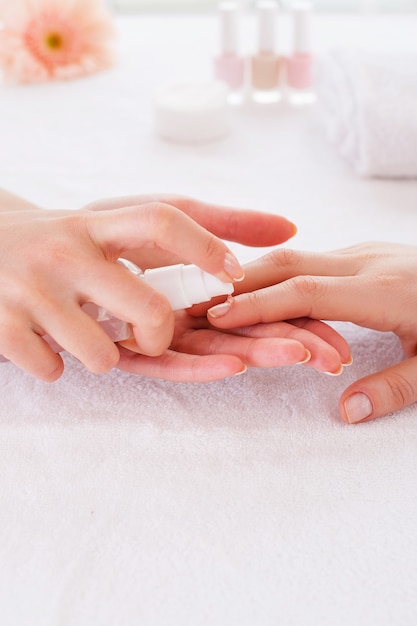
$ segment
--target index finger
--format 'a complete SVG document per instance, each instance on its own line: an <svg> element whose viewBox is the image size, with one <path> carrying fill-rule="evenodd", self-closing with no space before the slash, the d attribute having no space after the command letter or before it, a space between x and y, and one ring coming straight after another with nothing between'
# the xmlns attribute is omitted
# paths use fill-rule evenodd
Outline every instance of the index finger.
<svg viewBox="0 0 417 626"><path fill-rule="evenodd" d="M152 203L164 203L175 207L193 219L205 228L220 238L250 246L272 246L285 242L296 234L296 226L288 219L280 215L264 212L208 203L197 200L189 197L165 194L147 194L149 195L128 196L97 201L85 207L90 210L101 211L123 208L129 206L140 205Z"/></svg>
<svg viewBox="0 0 417 626"><path fill-rule="evenodd" d="M90 213L86 219L89 235L101 249L109 260L115 260L126 252L139 249L138 247L160 248L179 256L226 282L243 279L244 272L236 258L226 244L179 210L169 205L158 203L154 203L120 210Z"/></svg>
<svg viewBox="0 0 417 626"><path fill-rule="evenodd" d="M233 298L229 297L227 301L209 309L208 316L211 323L217 327L229 328L303 317L321 320L348 321L380 330L388 330L380 313L386 306L383 294L375 293L371 299L369 282L360 277L342 277L298 276L278 284L252 292L242 294Z"/></svg>

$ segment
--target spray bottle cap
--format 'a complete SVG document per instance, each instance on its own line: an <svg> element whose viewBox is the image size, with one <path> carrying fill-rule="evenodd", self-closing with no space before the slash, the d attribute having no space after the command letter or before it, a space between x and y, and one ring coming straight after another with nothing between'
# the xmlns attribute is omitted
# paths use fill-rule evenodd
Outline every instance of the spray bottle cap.
<svg viewBox="0 0 417 626"><path fill-rule="evenodd" d="M150 286L164 295L168 300L173 310L178 310L190 307L194 304L208 301L215 296L232 294L234 288L233 284L223 282L214 276L193 265L178 264L176 265L146 270L140 277Z"/></svg>
<svg viewBox="0 0 417 626"><path fill-rule="evenodd" d="M310 41L310 16L312 8L311 2L305 1L307 2L296 2L292 5L292 9L294 21L294 49L295 53L309 53L311 48Z"/></svg>
<svg viewBox="0 0 417 626"><path fill-rule="evenodd" d="M257 5L259 24L259 52L272 52L275 48L275 32L276 24L277 2L274 0L261 0Z"/></svg>
<svg viewBox="0 0 417 626"><path fill-rule="evenodd" d="M221 49L223 54L234 54L237 52L238 44L238 31L237 27L238 9L237 3L232 1L226 1L220 3L219 7L221 23Z"/></svg>
<svg viewBox="0 0 417 626"><path fill-rule="evenodd" d="M129 260L121 258L117 261L135 275L144 280L147 284L167 298L173 310L181 310L202 302L206 302L216 296L233 294L234 287L232 283L225 283L194 265L179 264L149 269L144 272Z"/></svg>

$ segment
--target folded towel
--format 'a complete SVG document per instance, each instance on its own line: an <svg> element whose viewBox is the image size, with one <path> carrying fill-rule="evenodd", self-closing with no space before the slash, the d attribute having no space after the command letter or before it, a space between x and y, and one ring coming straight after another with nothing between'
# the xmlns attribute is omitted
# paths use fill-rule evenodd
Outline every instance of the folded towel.
<svg viewBox="0 0 417 626"><path fill-rule="evenodd" d="M318 64L317 77L317 91L323 114L325 128L330 139L358 173L365 176L394 178L417 177L417 52L374 53L367 51L338 49L324 57Z"/></svg>

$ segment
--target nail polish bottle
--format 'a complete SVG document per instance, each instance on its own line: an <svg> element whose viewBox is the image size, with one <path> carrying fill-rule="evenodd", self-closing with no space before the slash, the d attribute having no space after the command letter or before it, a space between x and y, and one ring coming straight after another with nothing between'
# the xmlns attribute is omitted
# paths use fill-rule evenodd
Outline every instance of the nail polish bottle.
<svg viewBox="0 0 417 626"><path fill-rule="evenodd" d="M275 51L275 41L277 10L277 4L275 0L262 0L257 4L259 33L258 52L251 59L251 74L252 96L254 101L264 103L271 103L279 101L281 97L280 88L280 81L282 70L282 61Z"/></svg>
<svg viewBox="0 0 417 626"><path fill-rule="evenodd" d="M297 2L292 5L293 28L293 52L287 61L287 69L286 80L288 91L288 97L291 103L298 105L308 104L315 101L315 95L313 91L313 57L311 53L310 30L310 21L312 6L310 2Z"/></svg>
<svg viewBox="0 0 417 626"><path fill-rule="evenodd" d="M238 50L238 18L239 12L237 2L227 1L219 3L220 21L220 55L214 59L214 73L216 78L226 83L230 90L229 100L231 104L238 104L242 102L245 73L245 63L243 57L240 56Z"/></svg>

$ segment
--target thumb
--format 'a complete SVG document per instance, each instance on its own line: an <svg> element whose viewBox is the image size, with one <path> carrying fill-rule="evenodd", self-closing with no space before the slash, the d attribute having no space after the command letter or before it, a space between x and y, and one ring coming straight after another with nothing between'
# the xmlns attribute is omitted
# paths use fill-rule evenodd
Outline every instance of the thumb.
<svg viewBox="0 0 417 626"><path fill-rule="evenodd" d="M342 417L347 423L357 423L371 420L401 409L417 401L417 357L413 357L384 370L361 379L355 382L344 391L339 401L339 410Z"/></svg>

